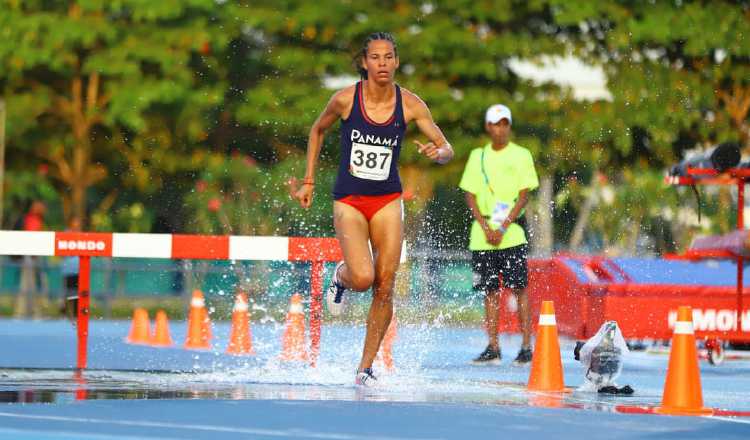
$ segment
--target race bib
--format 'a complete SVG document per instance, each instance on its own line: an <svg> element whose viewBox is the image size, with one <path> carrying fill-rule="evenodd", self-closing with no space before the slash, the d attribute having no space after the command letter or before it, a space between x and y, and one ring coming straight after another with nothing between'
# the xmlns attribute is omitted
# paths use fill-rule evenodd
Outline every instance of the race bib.
<svg viewBox="0 0 750 440"><path fill-rule="evenodd" d="M497 202L493 210L490 220L493 226L500 227L509 215L511 208L509 204L501 202Z"/></svg>
<svg viewBox="0 0 750 440"><path fill-rule="evenodd" d="M387 147L358 143L354 142L352 146L350 160L350 171L353 176L364 179L380 181L386 180L389 176L393 150Z"/></svg>

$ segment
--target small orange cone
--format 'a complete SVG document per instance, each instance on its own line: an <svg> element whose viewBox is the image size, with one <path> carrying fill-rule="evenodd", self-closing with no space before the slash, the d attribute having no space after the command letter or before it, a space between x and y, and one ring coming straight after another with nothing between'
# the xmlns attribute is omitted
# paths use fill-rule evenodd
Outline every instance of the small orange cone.
<svg viewBox="0 0 750 440"><path fill-rule="evenodd" d="M698 357L694 333L691 306L679 306L677 320L675 324L671 347L668 367L661 406L656 408L656 413L675 415L709 415L713 413L712 409L703 407L702 389L698 364Z"/></svg>
<svg viewBox="0 0 750 440"><path fill-rule="evenodd" d="M565 391L561 358L553 301L542 301L541 310L532 360L531 369L527 389L533 391Z"/></svg>
<svg viewBox="0 0 750 440"><path fill-rule="evenodd" d="M283 335L281 360L286 361L306 361L308 357L305 346L305 323L304 310L301 296L295 293L291 298L289 310L286 317L285 329Z"/></svg>
<svg viewBox="0 0 750 440"><path fill-rule="evenodd" d="M156 314L154 332L150 341L150 345L160 347L168 347L174 345L169 329L168 318L164 310L158 310Z"/></svg>
<svg viewBox="0 0 750 440"><path fill-rule="evenodd" d="M246 293L241 292L236 295L232 316L232 325L230 335L230 341L227 349L227 353L237 355L250 355L254 354L249 323L249 307Z"/></svg>
<svg viewBox="0 0 750 440"><path fill-rule="evenodd" d="M188 328L187 335L184 347L190 349L209 349L211 336L210 331L210 322L206 308L203 293L199 290L194 290L192 298L188 318Z"/></svg>
<svg viewBox="0 0 750 440"><path fill-rule="evenodd" d="M147 310L143 308L134 308L132 323L130 332L126 340L126 342L134 344L148 344L150 339L150 324Z"/></svg>
<svg viewBox="0 0 750 440"><path fill-rule="evenodd" d="M387 371L394 371L394 367L392 351L393 342L394 342L397 336L397 322L396 317L394 314L381 344L376 360L380 360Z"/></svg>

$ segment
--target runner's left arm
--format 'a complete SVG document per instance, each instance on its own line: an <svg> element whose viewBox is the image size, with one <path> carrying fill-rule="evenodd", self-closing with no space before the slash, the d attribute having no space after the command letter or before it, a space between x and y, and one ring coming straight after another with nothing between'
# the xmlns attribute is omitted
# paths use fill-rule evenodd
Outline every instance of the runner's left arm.
<svg viewBox="0 0 750 440"><path fill-rule="evenodd" d="M419 129L430 141L424 144L416 140L414 141L417 145L420 153L440 164L444 164L450 161L453 157L454 153L452 147L448 142L441 130L435 123L429 109L425 103L415 95L410 94L412 99L407 100L408 110Z"/></svg>

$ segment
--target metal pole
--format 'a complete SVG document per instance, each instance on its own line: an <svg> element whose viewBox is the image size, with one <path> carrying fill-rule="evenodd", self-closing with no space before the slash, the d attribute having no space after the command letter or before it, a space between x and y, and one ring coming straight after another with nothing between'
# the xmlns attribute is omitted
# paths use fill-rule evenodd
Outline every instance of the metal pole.
<svg viewBox="0 0 750 440"><path fill-rule="evenodd" d="M318 260L311 263L311 297L310 320L311 360L311 365L315 367L320 348L321 326L322 296L324 263Z"/></svg>
<svg viewBox="0 0 750 440"><path fill-rule="evenodd" d="M737 258L737 316L736 320L737 326L737 331L741 333L743 330L743 296L744 292L743 269L743 257L741 253ZM744 230L744 198L745 182L744 178L740 177L738 179L738 193L737 216L738 223L736 228L739 230Z"/></svg>
<svg viewBox="0 0 750 440"><path fill-rule="evenodd" d="M744 201L745 181L743 177L738 177L738 188L737 221L737 230L744 230Z"/></svg>
<svg viewBox="0 0 750 440"><path fill-rule="evenodd" d="M90 257L86 256L80 256L78 294L79 295L77 312L77 332L78 338L77 367L80 371L87 367L87 343L88 335L90 292Z"/></svg>
<svg viewBox="0 0 750 440"><path fill-rule="evenodd" d="M4 172L5 164L4 166L5 150L5 130L6 108L4 99L0 96L0 229L3 229L3 212L4 206L3 202L4 198ZM3 270L2 257L0 257L0 285L1 287L3 278L2 274Z"/></svg>

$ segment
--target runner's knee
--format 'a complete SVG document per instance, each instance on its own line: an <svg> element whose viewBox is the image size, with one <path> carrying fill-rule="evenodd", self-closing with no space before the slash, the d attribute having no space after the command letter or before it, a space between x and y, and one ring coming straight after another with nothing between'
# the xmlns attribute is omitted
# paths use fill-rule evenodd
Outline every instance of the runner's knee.
<svg viewBox="0 0 750 440"><path fill-rule="evenodd" d="M353 290L358 291L364 291L368 289L373 285L374 279L374 274L372 269L364 269L354 270L350 267L348 267L349 271L350 279L352 285L350 286Z"/></svg>
<svg viewBox="0 0 750 440"><path fill-rule="evenodd" d="M391 271L386 272L384 271L377 274L379 275L374 279L374 293L376 297L380 296L382 299L389 300L392 295L395 279L395 274Z"/></svg>
<svg viewBox="0 0 750 440"><path fill-rule="evenodd" d="M392 303L393 293L393 288L392 284L390 285L381 285L379 286L377 282L373 291L373 301L387 304L388 303Z"/></svg>

